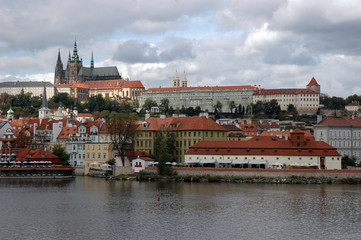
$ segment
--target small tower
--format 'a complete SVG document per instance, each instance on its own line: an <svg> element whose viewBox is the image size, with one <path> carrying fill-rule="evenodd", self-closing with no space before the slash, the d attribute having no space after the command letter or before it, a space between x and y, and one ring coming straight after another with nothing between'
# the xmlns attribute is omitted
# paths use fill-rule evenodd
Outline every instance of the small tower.
<svg viewBox="0 0 361 240"><path fill-rule="evenodd" d="M314 77L313 77L306 87L308 89L310 89L318 93L320 93L320 86L317 82Z"/></svg>
<svg viewBox="0 0 361 240"><path fill-rule="evenodd" d="M11 109L11 105L10 108L7 112L7 117L8 121L12 121L14 116L14 111Z"/></svg>
<svg viewBox="0 0 361 240"><path fill-rule="evenodd" d="M180 85L180 80L178 76L177 69L173 80L173 87L179 87Z"/></svg>
<svg viewBox="0 0 361 240"><path fill-rule="evenodd" d="M60 52L60 48L58 52L58 57L55 69L54 82L56 84L61 84L64 80L64 75L63 64L61 60Z"/></svg>
<svg viewBox="0 0 361 240"><path fill-rule="evenodd" d="M93 51L92 49L91 57L90 68L93 69L94 69L94 60L93 55Z"/></svg>
<svg viewBox="0 0 361 240"><path fill-rule="evenodd" d="M182 82L182 87L187 87L187 80L185 72L185 70L183 75Z"/></svg>
<svg viewBox="0 0 361 240"><path fill-rule="evenodd" d="M46 83L44 82L43 99L42 104L42 108L39 109L39 119L51 118L50 117L50 109L48 107L46 92Z"/></svg>

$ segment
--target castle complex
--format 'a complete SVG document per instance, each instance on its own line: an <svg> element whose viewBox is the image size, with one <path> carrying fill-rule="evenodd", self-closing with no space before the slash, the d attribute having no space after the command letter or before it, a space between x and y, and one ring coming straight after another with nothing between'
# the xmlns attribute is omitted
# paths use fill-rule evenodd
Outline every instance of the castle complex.
<svg viewBox="0 0 361 240"><path fill-rule="evenodd" d="M118 71L116 66L106 67L94 67L94 62L93 53L92 51L91 58L90 67L84 67L82 58L78 54L76 40L74 43L73 55L70 55L70 50L69 53L68 60L66 69L64 69L60 54L60 49L58 55L57 63L56 63L54 79L54 84L71 84L80 82L91 81L100 81L107 80L122 79Z"/></svg>

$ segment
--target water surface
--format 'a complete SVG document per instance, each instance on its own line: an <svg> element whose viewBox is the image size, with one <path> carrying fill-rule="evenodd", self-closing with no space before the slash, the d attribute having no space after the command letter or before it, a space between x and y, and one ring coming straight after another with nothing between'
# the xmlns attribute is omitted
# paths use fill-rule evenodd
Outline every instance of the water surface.
<svg viewBox="0 0 361 240"><path fill-rule="evenodd" d="M103 179L86 177L77 177L72 180L0 180L0 226L0 239L361 239L361 185L292 185L258 184L143 182L131 181L107 181ZM159 195L161 201L156 201Z"/></svg>

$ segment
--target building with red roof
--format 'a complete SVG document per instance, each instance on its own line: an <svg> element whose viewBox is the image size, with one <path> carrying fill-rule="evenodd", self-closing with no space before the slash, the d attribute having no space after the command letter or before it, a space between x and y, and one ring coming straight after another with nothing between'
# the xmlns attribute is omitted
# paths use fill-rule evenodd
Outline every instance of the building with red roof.
<svg viewBox="0 0 361 240"><path fill-rule="evenodd" d="M268 136L264 137L258 136L246 141L201 141L189 148L185 155L185 163L190 164L196 164L219 167L246 167L267 168L284 167L282 168L302 167L309 168L313 167L323 169L341 169L341 157L337 149L322 141L316 141L309 138L305 138L303 131L294 131L288 139L275 136Z"/></svg>
<svg viewBox="0 0 361 240"><path fill-rule="evenodd" d="M268 102L272 100L277 100L277 101L281 108L281 110L287 110L288 106L291 104L295 106L299 113L304 114L315 114L319 107L320 97L320 86L314 78L312 78L308 85L303 89L262 89L260 88L255 91L253 98L253 102L254 104L259 101L264 102Z"/></svg>
<svg viewBox="0 0 361 240"><path fill-rule="evenodd" d="M213 120L203 116L201 117L174 117L156 118L152 117L147 119L139 124L137 131L135 135L134 146L135 151L144 151L149 153L150 155L155 154L156 148L155 144L157 136L161 130L167 134L173 134L175 141L175 152L172 154L177 157L177 161L182 162L184 158L184 154L190 146L202 140L227 140L227 130Z"/></svg>
<svg viewBox="0 0 361 240"><path fill-rule="evenodd" d="M350 157L355 156L358 162L361 160L361 117L327 117L315 125L314 126L314 131L315 139L319 141L324 141L336 148L341 155L347 155Z"/></svg>

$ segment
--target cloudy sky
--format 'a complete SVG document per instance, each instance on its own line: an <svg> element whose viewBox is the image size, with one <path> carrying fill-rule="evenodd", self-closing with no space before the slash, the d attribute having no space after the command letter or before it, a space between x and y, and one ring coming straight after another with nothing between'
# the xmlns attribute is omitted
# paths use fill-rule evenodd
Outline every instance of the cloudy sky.
<svg viewBox="0 0 361 240"><path fill-rule="evenodd" d="M75 39L78 45L78 53L83 59L83 64L89 67L92 48L94 52L95 66L117 66L123 77L133 80L141 80L145 88L171 86L176 69L181 79L185 70L189 86L234 85L260 85L264 88L303 88L314 76L321 86L321 91L331 96L345 97L354 94L361 94L361 0L316 0L228 0L102 0L61 0L0 0L0 81L27 80L42 80L53 81L58 49L60 50L64 66Z"/></svg>

